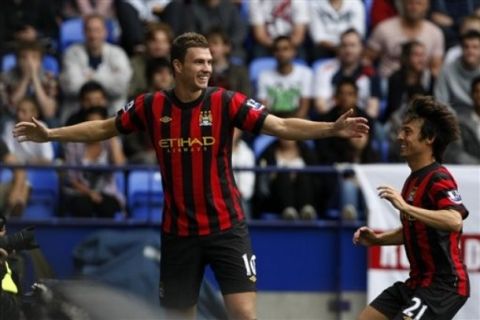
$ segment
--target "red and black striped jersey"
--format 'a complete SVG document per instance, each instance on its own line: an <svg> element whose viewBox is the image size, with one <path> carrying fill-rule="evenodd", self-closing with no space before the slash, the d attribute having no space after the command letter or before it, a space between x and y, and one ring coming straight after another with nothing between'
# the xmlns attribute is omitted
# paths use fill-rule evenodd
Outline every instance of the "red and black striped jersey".
<svg viewBox="0 0 480 320"><path fill-rule="evenodd" d="M120 133L128 133L139 130L147 130L155 149L162 177L165 199L162 230L167 233L182 236L207 235L228 229L244 219L240 194L235 184L231 161L233 127L255 133L260 132L267 114L266 109L259 103L239 93L216 87L208 87L197 100L183 104L175 95L173 91L149 93L138 96L117 113L116 126Z"/></svg>
<svg viewBox="0 0 480 320"><path fill-rule="evenodd" d="M462 232L444 231L428 226L424 223L406 214L401 213L405 249L410 263L410 277L406 283L413 288L430 286L434 284L448 290L454 290L460 295L469 297L469 281L466 267L464 263L460 239ZM406 202L417 207L432 210L452 209L458 211L464 219L468 216L468 211L464 206L455 181L449 171L444 166L434 163L410 174L403 186L402 195Z"/></svg>

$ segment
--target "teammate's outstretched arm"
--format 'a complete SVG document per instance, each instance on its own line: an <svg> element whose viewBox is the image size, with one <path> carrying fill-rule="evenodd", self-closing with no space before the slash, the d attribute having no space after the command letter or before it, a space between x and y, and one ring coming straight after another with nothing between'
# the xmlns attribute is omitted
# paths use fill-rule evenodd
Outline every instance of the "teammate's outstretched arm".
<svg viewBox="0 0 480 320"><path fill-rule="evenodd" d="M365 134L368 134L369 128L367 119L362 117L349 117L354 111L351 109L338 118L335 122L319 122L306 120L298 118L280 118L273 115L268 115L265 120L262 131L264 133L276 136L283 139L294 140L315 139L335 136L347 138L356 137L360 137Z"/></svg>
<svg viewBox="0 0 480 320"><path fill-rule="evenodd" d="M108 139L118 134L115 124L115 118L113 117L105 120L86 121L76 125L56 128L47 128L40 122L34 118L32 118L32 122L21 122L16 125L13 131L13 135L21 142L26 141L43 142L52 141L75 142L90 142Z"/></svg>
<svg viewBox="0 0 480 320"><path fill-rule="evenodd" d="M367 226L363 226L355 231L352 241L356 245L372 246L379 245L381 246L386 245L399 245L403 244L403 228L401 227L397 229L392 230L380 233L375 232Z"/></svg>

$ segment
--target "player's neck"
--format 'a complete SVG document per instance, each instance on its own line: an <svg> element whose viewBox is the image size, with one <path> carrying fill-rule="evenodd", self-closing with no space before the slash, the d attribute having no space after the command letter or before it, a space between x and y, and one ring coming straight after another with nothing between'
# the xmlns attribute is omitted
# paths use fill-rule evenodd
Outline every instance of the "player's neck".
<svg viewBox="0 0 480 320"><path fill-rule="evenodd" d="M436 161L432 154L426 154L424 155L420 155L407 160L408 165L410 168L412 172L418 171L419 170L431 164Z"/></svg>
<svg viewBox="0 0 480 320"><path fill-rule="evenodd" d="M179 100L183 103L186 103L194 101L199 98L202 94L202 90L201 89L195 90L191 90L185 87L186 86L176 85L174 88L174 93L178 100Z"/></svg>

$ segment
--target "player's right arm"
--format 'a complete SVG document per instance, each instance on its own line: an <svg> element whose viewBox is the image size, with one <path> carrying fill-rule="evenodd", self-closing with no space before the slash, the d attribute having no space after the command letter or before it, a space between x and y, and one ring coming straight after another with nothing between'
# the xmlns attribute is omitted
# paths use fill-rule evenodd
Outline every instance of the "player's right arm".
<svg viewBox="0 0 480 320"><path fill-rule="evenodd" d="M365 226L362 226L354 232L353 241L354 244L360 244L366 246L373 246L378 245L382 246L387 245L399 245L403 244L403 229L402 227L392 230L380 233L376 233L371 229Z"/></svg>
<svg viewBox="0 0 480 320"><path fill-rule="evenodd" d="M51 141L74 142L90 142L108 139L119 134L115 124L115 118L113 117L105 120L86 121L72 126L70 126L55 128L48 128L34 118L32 118L32 122L21 122L16 125L13 131L13 135L21 142L26 141L42 142Z"/></svg>

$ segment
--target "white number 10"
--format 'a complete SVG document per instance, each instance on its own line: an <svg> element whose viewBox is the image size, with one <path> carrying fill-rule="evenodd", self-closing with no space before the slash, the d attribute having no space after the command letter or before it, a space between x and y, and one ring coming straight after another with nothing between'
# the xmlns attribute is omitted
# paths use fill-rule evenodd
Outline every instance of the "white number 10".
<svg viewBox="0 0 480 320"><path fill-rule="evenodd" d="M243 254L242 257L245 265L246 273L247 276L256 275L256 263L255 265L256 256L254 255L253 254L249 262L247 255L248 254Z"/></svg>

